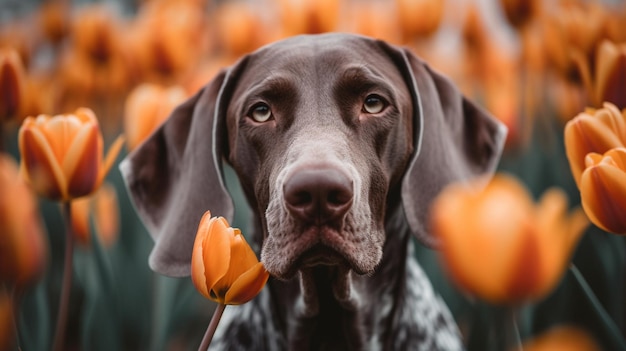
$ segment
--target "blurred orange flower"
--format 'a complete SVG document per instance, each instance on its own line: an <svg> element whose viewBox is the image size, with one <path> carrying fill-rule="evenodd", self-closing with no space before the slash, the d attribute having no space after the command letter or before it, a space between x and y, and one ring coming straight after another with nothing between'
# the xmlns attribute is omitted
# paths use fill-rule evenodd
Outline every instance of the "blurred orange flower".
<svg viewBox="0 0 626 351"><path fill-rule="evenodd" d="M395 0L400 27L405 41L415 38L419 38L428 37L438 30L444 14L445 0Z"/></svg>
<svg viewBox="0 0 626 351"><path fill-rule="evenodd" d="M235 1L228 1L220 4L215 15L215 29L217 38L222 50L230 57L237 58L242 55L253 51L267 42L271 35L268 31L269 26L263 25L259 10L253 2Z"/></svg>
<svg viewBox="0 0 626 351"><path fill-rule="evenodd" d="M123 38L121 34L122 26L117 14L107 6L101 5L89 5L81 9L72 25L71 35L73 43L61 59L61 73L67 87L74 93L86 94L99 93L113 94L127 88L132 80Z"/></svg>
<svg viewBox="0 0 626 351"><path fill-rule="evenodd" d="M552 351L556 350L561 351L601 351L600 348L589 334L583 330L575 327L565 326L558 326L560 327L555 327L525 343L521 349L528 351Z"/></svg>
<svg viewBox="0 0 626 351"><path fill-rule="evenodd" d="M0 51L0 123L7 119L15 117L19 115L23 107L25 77L23 65L19 55L13 48Z"/></svg>
<svg viewBox="0 0 626 351"><path fill-rule="evenodd" d="M143 4L140 9L130 33L129 44L132 48L135 64L145 80L153 82L169 83L194 65L201 56L208 43L204 18L204 11L200 4L195 4L190 1L151 1Z"/></svg>
<svg viewBox="0 0 626 351"><path fill-rule="evenodd" d="M597 153L589 153L585 159L586 168L581 177L580 190L583 209L594 224L606 231L618 234L626 234L626 148L616 148L608 151L602 155Z"/></svg>
<svg viewBox="0 0 626 351"><path fill-rule="evenodd" d="M590 92L596 105L600 105L603 102L611 102L621 109L626 108L626 43L618 44L605 40L600 45L597 51L595 75L595 81Z"/></svg>
<svg viewBox="0 0 626 351"><path fill-rule="evenodd" d="M351 13L353 22L352 27L355 32L367 36L387 41L388 43L401 44L400 35L400 31L397 24L395 8L391 7L387 1L353 1L349 3L349 12Z"/></svg>
<svg viewBox="0 0 626 351"><path fill-rule="evenodd" d="M71 199L87 195L93 192L99 187L122 147L123 139L120 135L113 144L103 162L103 140L97 119L92 111L86 108L80 108L73 114L57 115L53 117L46 115L41 115L36 118L30 117L25 119L19 131L19 146L22 159L22 172L38 194L51 199L67 201Z"/></svg>
<svg viewBox="0 0 626 351"><path fill-rule="evenodd" d="M182 87L176 86L165 88L159 85L155 84L144 83L133 90L127 98L125 103L124 126L124 130L127 141L127 146L129 150L133 150L159 126L170 114L173 110L187 98L186 93Z"/></svg>
<svg viewBox="0 0 626 351"><path fill-rule="evenodd" d="M459 287L492 303L516 303L542 298L554 288L568 263L571 254L588 222L583 212L579 209L568 215L566 195L561 191L554 188L546 192L538 204L534 204L528 191L513 177L497 174L492 181L481 191L476 190L484 183L484 179L478 179L467 185L453 185L445 189L433 204L431 216L433 232L440 237L442 244L442 256L451 277Z"/></svg>
<svg viewBox="0 0 626 351"><path fill-rule="evenodd" d="M118 237L119 231L119 208L117 194L114 186L105 182L100 189L91 196L80 198L71 202L71 216L73 233L78 243L86 246L90 245L91 239L90 218L93 214L94 227L100 243L103 247L108 248L112 246Z"/></svg>
<svg viewBox="0 0 626 351"><path fill-rule="evenodd" d="M556 71L566 78L580 83L581 78L576 65L587 64L593 56L597 45L604 34L604 25L607 16L602 6L596 3L566 0L561 0L552 12L541 18L544 31L544 47L548 61Z"/></svg>
<svg viewBox="0 0 626 351"><path fill-rule="evenodd" d="M567 123L564 130L566 153L574 179L580 189L580 181L581 175L585 168L585 158L588 153L594 152L602 154L613 148L626 146L626 111L620 112L615 105L609 103L605 103L603 108L599 109L588 109L578 115Z"/></svg>
<svg viewBox="0 0 626 351"><path fill-rule="evenodd" d="M222 217L212 217L208 210L202 218L199 226L192 253L191 274L192 280L197 290L205 297L221 304L244 304L256 296L261 291L268 279L269 274L245 240L239 229L230 227L227 221Z"/></svg>
<svg viewBox="0 0 626 351"><path fill-rule="evenodd" d="M14 327L14 310L13 301L10 296L8 292L3 289L0 289L0 350L12 350L13 345L14 341L15 332Z"/></svg>
<svg viewBox="0 0 626 351"><path fill-rule="evenodd" d="M13 284L18 287L22 287L31 283L42 273L47 257L47 243L44 236L43 228L37 211L36 200L30 189L19 175L17 163L8 155L0 154L0 283L6 283Z"/></svg>
<svg viewBox="0 0 626 351"><path fill-rule="evenodd" d="M24 66L25 67L29 67L34 55L36 40L37 42L37 36L33 30L33 26L31 21L25 21L20 18L18 18L3 23L0 27L0 48L7 49L16 50Z"/></svg>
<svg viewBox="0 0 626 351"><path fill-rule="evenodd" d="M539 12L541 4L539 0L500 0L500 4L509 23L515 28L520 29L528 24Z"/></svg>
<svg viewBox="0 0 626 351"><path fill-rule="evenodd" d="M39 12L39 20L45 37L53 44L59 44L69 32L69 16L71 11L69 1L65 0L54 0L52 1L46 1L42 3Z"/></svg>
<svg viewBox="0 0 626 351"><path fill-rule="evenodd" d="M333 0L277 0L278 10L282 23L284 37L301 34L316 34L334 31L337 27L339 22L339 15L341 2Z"/></svg>

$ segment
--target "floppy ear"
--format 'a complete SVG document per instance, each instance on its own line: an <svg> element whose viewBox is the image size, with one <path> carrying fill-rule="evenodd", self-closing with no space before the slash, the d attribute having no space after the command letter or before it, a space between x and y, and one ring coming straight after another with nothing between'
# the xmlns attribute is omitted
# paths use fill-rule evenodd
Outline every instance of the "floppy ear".
<svg viewBox="0 0 626 351"><path fill-rule="evenodd" d="M137 149L127 156L120 166L129 194L137 212L155 241L155 245L149 259L150 266L154 271L171 276L185 276L190 274L190 264L193 245L200 220L205 210L210 210L212 214L232 220L234 210L232 200L225 187L222 174L222 146L226 137L224 112L235 78L231 78L235 69L221 73L191 98L174 110L165 123L159 128Z"/></svg>
<svg viewBox="0 0 626 351"><path fill-rule="evenodd" d="M402 181L402 201L406 217L412 231L421 242L430 247L436 247L438 242L430 233L428 226L428 213L431 203L444 187L453 182L466 180L479 176L493 174L501 154L507 132L506 127L487 112L464 97L452 82L432 69L408 50L391 48L394 59L404 77L411 92L414 104L414 153Z"/></svg>

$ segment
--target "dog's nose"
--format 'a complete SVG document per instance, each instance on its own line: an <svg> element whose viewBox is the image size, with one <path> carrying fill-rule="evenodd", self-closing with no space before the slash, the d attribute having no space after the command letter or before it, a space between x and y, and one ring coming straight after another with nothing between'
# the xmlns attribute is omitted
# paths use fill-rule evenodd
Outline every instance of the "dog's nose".
<svg viewBox="0 0 626 351"><path fill-rule="evenodd" d="M286 204L289 211L296 217L305 222L319 225L342 219L352 205L353 195L353 185L351 179L340 170L319 168L317 169L311 169L301 170L292 175L284 184L284 195Z"/></svg>

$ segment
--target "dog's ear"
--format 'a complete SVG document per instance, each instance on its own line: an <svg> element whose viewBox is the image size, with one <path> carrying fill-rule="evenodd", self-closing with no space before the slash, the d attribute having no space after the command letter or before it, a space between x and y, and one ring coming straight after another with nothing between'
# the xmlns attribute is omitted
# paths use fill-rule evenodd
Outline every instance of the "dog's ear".
<svg viewBox="0 0 626 351"><path fill-rule="evenodd" d="M412 231L421 242L430 247L438 247L438 242L430 233L428 225L428 213L431 203L444 187L453 182L466 180L479 176L490 175L494 172L500 157L507 133L506 127L487 112L464 97L452 82L432 69L407 49L401 49L384 45L400 70L411 92L414 106L414 153L402 181L402 201L406 217Z"/></svg>
<svg viewBox="0 0 626 351"><path fill-rule="evenodd" d="M212 214L232 220L234 209L232 200L224 185L221 164L226 135L225 107L235 84L237 67L244 66L243 60L231 69L222 72L186 102L175 109L164 124L153 133L142 145L127 156L120 166L131 199L139 216L155 241L155 246L150 255L149 264L154 271L171 276L189 276L192 250L199 222L204 212L209 209Z"/></svg>

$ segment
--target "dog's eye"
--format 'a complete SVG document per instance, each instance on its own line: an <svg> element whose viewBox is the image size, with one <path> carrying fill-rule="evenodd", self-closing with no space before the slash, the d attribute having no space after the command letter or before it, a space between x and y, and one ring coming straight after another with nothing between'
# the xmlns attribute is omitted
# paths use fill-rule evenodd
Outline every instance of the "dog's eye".
<svg viewBox="0 0 626 351"><path fill-rule="evenodd" d="M250 117L257 122L265 122L271 119L272 117L272 112L270 108L267 104L263 103L259 103L252 107L252 108L249 114Z"/></svg>
<svg viewBox="0 0 626 351"><path fill-rule="evenodd" d="M373 94L367 96L363 104L363 109L362 107L363 112L371 114L375 114L379 113L385 108L386 104L385 100L379 96L378 95L374 95Z"/></svg>

